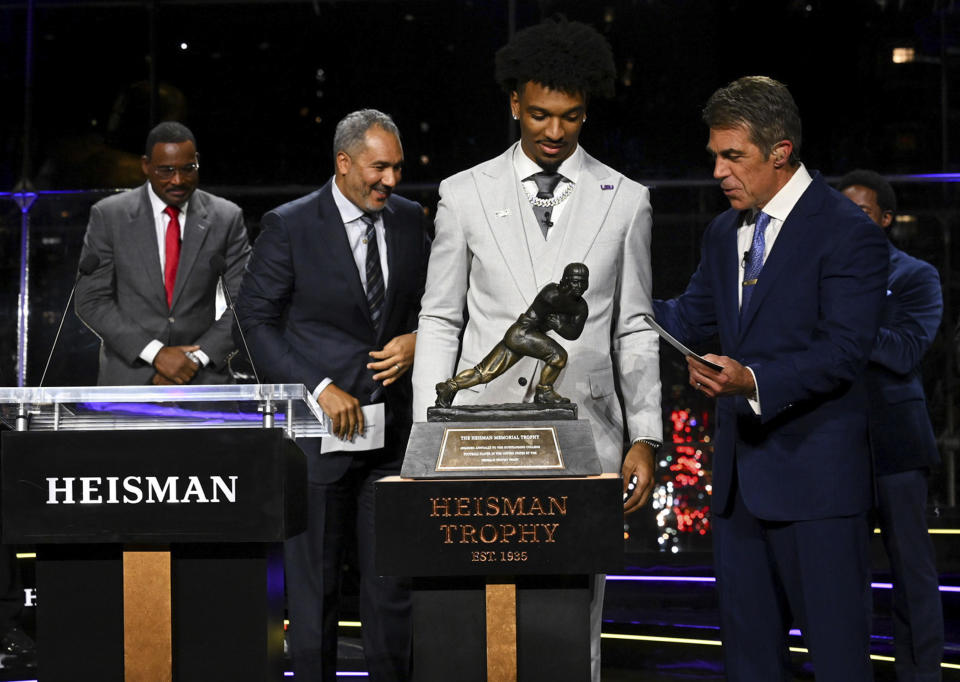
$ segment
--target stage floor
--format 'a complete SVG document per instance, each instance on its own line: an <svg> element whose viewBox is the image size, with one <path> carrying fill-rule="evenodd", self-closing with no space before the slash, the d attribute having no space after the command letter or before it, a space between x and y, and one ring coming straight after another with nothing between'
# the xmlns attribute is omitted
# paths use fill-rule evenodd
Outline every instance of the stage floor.
<svg viewBox="0 0 960 682"><path fill-rule="evenodd" d="M709 550L673 554L656 552L627 552L624 571L608 577L604 611L603 682L678 682L682 680L723 680L716 595ZM951 534L933 535L940 573L946 633L943 679L960 681L960 542ZM876 682L895 682L892 658L889 575L880 540L876 536L873 548L874 584L874 622L872 646ZM345 576L347 589L341 625L338 668L344 680L365 678L359 624L355 619L355 599L351 597L349 576ZM0 682L36 681L36 670L4 666L0 659ZM792 653L795 680L814 680L805 652ZM802 649L803 643L798 633L793 633L791 646ZM960 527L955 518L952 527Z"/></svg>

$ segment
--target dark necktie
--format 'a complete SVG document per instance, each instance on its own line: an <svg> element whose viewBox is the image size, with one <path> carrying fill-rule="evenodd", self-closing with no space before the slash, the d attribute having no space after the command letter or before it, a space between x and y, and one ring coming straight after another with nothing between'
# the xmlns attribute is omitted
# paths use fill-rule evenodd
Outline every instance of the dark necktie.
<svg viewBox="0 0 960 682"><path fill-rule="evenodd" d="M165 252L164 283L168 308L172 308L172 304L175 284L180 255L181 243L181 235L179 218L180 208L168 205L164 211L170 218L165 235Z"/></svg>
<svg viewBox="0 0 960 682"><path fill-rule="evenodd" d="M558 173L541 171L527 178L532 180L536 183L538 190L536 197L538 200L547 201L554 199L554 191L558 184L564 177ZM554 206L542 206L535 203L533 208L545 240L549 230L553 225L551 216Z"/></svg>
<svg viewBox="0 0 960 682"><path fill-rule="evenodd" d="M361 218L366 227L365 240L367 248L365 265L366 281L366 296L371 318L376 329L380 331L382 309L384 300L385 288L375 227L375 217L368 213L364 213Z"/></svg>
<svg viewBox="0 0 960 682"><path fill-rule="evenodd" d="M762 268L765 248L765 230L771 217L763 212L759 212L756 217L753 238L745 265L742 285L741 314L742 318L747 308L759 275Z"/></svg>

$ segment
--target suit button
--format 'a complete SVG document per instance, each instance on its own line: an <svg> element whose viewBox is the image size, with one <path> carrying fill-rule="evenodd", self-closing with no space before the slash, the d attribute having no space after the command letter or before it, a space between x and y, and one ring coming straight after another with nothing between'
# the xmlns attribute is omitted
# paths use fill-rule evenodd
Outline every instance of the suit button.
<svg viewBox="0 0 960 682"><path fill-rule="evenodd" d="M172 324L175 322L175 318L171 316L172 317L168 317L168 322Z"/></svg>
<svg viewBox="0 0 960 682"><path fill-rule="evenodd" d="M518 380L519 385L522 386L526 386L528 382L526 378L521 376Z"/></svg>

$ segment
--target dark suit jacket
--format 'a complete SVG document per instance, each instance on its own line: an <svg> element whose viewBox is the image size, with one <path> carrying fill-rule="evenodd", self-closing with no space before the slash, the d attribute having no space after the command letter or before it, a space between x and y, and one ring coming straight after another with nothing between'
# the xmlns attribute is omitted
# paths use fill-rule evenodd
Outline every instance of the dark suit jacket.
<svg viewBox="0 0 960 682"><path fill-rule="evenodd" d="M312 391L325 376L366 405L376 386L367 367L369 351L379 349L393 337L416 330L420 298L423 292L429 249L420 205L393 194L383 212L389 271L381 330L377 331L372 323L363 287L331 189L332 180L317 191L266 213L237 301L237 313L262 382L272 383L300 383ZM394 456L401 459L411 421L412 392L409 372L385 389L387 428L385 448ZM351 455L338 453L311 461L311 477L339 476L351 462ZM308 452L319 449L319 440L305 439L298 442Z"/></svg>
<svg viewBox="0 0 960 682"><path fill-rule="evenodd" d="M236 204L197 189L190 198L175 285L172 308L168 307L160 263L155 223L148 194L148 183L139 188L104 199L92 206L81 259L91 252L99 256L99 265L91 275L81 277L76 288L76 315L102 339L98 383L102 385L147 385L156 371L138 356L153 338L167 345L199 345L211 362L194 377L192 384L225 383L229 378L226 362L235 349L231 333L232 317L228 312L215 321L217 277L210 260L219 254L226 264L225 279L232 296L236 295L250 248L241 210Z"/></svg>
<svg viewBox="0 0 960 682"><path fill-rule="evenodd" d="M939 275L932 265L909 255L889 244L890 270L880 326L867 370L866 378L870 399L870 436L876 474L881 475L937 465L940 460L927 408L919 370L922 357L933 341L941 321L943 306Z"/></svg>
<svg viewBox="0 0 960 682"><path fill-rule="evenodd" d="M762 271L741 325L738 307L738 253L736 232L743 215L731 208L711 222L703 238L701 262L680 298L654 303L657 320L685 342L698 343L718 334L723 353L750 367L755 373L763 415L756 417L744 397L719 398L713 469L713 505L722 514L730 503L735 465L743 501L755 516L771 520L805 520L855 514L870 508L871 496L865 391L862 376L876 333L887 275L886 241L882 232L852 202L831 189L817 173L784 223Z"/></svg>

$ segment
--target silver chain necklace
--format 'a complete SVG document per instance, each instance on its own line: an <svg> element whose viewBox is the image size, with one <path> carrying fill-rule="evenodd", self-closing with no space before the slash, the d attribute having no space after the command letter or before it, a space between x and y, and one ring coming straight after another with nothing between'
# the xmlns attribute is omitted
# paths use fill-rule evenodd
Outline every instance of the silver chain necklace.
<svg viewBox="0 0 960 682"><path fill-rule="evenodd" d="M575 186L574 182L570 181L559 195L554 196L549 199L545 199L539 198L535 195L531 195L524 185L524 191L531 205L538 207L553 207L558 205L566 199L572 192Z"/></svg>

